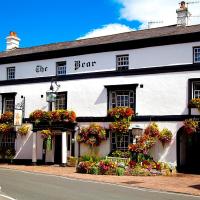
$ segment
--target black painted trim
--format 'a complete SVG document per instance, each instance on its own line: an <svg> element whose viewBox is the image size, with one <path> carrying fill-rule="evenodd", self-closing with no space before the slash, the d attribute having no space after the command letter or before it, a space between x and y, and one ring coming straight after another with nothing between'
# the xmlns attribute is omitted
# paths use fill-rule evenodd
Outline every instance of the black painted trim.
<svg viewBox="0 0 200 200"><path fill-rule="evenodd" d="M157 116L151 115L153 116L137 116L132 119L133 122L141 122L158 121L182 121L186 119L188 119L194 117L197 119L199 119L200 117L199 115L181 115L169 115ZM77 122L110 122L114 120L109 117L77 117Z"/></svg>
<svg viewBox="0 0 200 200"><path fill-rule="evenodd" d="M166 36L162 36L158 37L150 38L135 40L131 40L119 42L103 44L99 44L87 46L78 47L58 50L51 50L43 52L32 53L14 56L12 56L4 57L0 58L0 64L16 63L21 62L49 59L65 57L79 55L83 55L93 53L107 52L111 51L124 50L142 48L156 46L168 45L172 44L187 43L192 42L199 41L200 36L200 32L194 32L192 33L181 34Z"/></svg>
<svg viewBox="0 0 200 200"><path fill-rule="evenodd" d="M99 78L123 76L138 75L158 74L165 73L179 72L188 71L195 71L200 70L200 63L196 64L178 65L169 66L155 67L149 68L131 69L127 71L120 71L122 72L116 71L107 71L101 72L85 73L75 74L71 74L64 76L52 76L44 77L32 78L28 78L12 80L8 80L0 81L0 86L9 85L25 84L36 83L47 82L51 82L52 78L56 78L57 81L64 81L82 79Z"/></svg>
<svg viewBox="0 0 200 200"><path fill-rule="evenodd" d="M200 115L159 115L149 115L147 116L135 116L131 121L135 122L139 122L156 121L182 121L186 119L192 118L199 119L200 121ZM107 116L101 117L89 116L91 117L77 117L77 123L84 122L112 122L113 120L113 119ZM30 122L29 118L24 118L23 121L23 123L30 123Z"/></svg>

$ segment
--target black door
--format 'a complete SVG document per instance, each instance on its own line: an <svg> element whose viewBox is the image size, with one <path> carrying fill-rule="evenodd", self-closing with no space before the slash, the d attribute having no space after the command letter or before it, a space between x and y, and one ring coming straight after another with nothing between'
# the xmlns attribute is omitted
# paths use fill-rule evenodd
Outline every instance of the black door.
<svg viewBox="0 0 200 200"><path fill-rule="evenodd" d="M56 135L55 138L55 148L54 159L54 163L57 164L61 164L62 162L62 136L60 135Z"/></svg>
<svg viewBox="0 0 200 200"><path fill-rule="evenodd" d="M191 135L184 133L183 129L178 133L177 144L177 163L178 171L182 172L197 173L199 174L200 172L200 144L200 132L197 132Z"/></svg>

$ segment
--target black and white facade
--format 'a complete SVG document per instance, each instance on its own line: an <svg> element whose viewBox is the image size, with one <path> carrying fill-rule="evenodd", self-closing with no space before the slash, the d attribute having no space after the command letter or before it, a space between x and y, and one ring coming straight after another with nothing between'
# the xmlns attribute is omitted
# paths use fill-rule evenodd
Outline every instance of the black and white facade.
<svg viewBox="0 0 200 200"><path fill-rule="evenodd" d="M63 109L74 110L77 115L78 126L83 127L95 122L99 123L108 129L109 121L107 114L108 109L117 106L131 106L137 114L132 123L130 129L137 127L144 129L151 121L156 121L160 128L169 128L173 134L173 140L170 145L164 148L160 145L156 145L152 152L156 160L170 162L181 168L187 161L181 142L183 139L179 131L183 124L182 120L192 117L198 117L198 112L188 109L188 101L193 98L200 98L200 25L190 26L173 26L165 27L131 32L108 36L47 45L28 48L18 48L19 39L15 34L8 37L13 46L7 46L7 51L0 53L0 112L13 111L19 103L24 102L24 123L29 121L29 114L36 109L48 110L48 104L46 100L46 93L49 89L52 78L56 79L59 84L58 96L55 105L55 109ZM25 138L19 136L9 140L15 146L16 152L15 160L31 160L35 155L37 161L42 160L42 140L39 134L34 138L31 130ZM84 154L87 150L84 145L79 146L75 139L77 133L76 129L68 132L64 135L67 156L76 156ZM118 146L116 137L109 135L109 139L100 146L100 155L104 156L114 149L125 149L133 139L131 135L124 137L123 146ZM62 132L54 142L53 151L46 154L46 162L61 162L61 154ZM33 141L37 142L37 154L33 155ZM196 162L192 158L189 162Z"/></svg>

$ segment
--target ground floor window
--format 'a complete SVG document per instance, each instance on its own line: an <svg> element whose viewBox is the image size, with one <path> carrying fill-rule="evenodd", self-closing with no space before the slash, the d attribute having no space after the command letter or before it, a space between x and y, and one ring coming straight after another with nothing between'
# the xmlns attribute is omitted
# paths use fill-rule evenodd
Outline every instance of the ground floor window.
<svg viewBox="0 0 200 200"><path fill-rule="evenodd" d="M11 133L4 135L0 135L0 159L12 159L14 157L15 153L15 142L16 134L15 132L11 132Z"/></svg>
<svg viewBox="0 0 200 200"><path fill-rule="evenodd" d="M133 136L132 131L130 131L126 134L121 134L111 133L111 151L119 150L123 151L127 151L128 149L128 145L131 143L133 143Z"/></svg>

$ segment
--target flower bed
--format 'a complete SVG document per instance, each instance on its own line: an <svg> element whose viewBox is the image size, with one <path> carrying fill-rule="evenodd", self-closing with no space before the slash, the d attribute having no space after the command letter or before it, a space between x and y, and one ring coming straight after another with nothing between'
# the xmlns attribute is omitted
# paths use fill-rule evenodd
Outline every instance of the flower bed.
<svg viewBox="0 0 200 200"><path fill-rule="evenodd" d="M131 161L128 163L123 162L111 161L107 159L102 159L102 160L94 162L94 161L80 161L76 169L77 173L83 173L101 175L116 175L120 176L124 175L129 176L146 176L165 175L169 175L171 174L173 169L172 168L169 164L165 163L159 163L152 160L143 160L142 162L138 163Z"/></svg>

